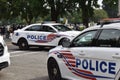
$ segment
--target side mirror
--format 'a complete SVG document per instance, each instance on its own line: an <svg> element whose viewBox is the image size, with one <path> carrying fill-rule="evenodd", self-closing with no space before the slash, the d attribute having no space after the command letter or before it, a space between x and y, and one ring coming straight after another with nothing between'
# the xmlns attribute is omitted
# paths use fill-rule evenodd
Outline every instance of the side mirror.
<svg viewBox="0 0 120 80"><path fill-rule="evenodd" d="M62 42L62 46L65 47L69 47L71 43L70 40L71 39L65 38L64 38Z"/></svg>

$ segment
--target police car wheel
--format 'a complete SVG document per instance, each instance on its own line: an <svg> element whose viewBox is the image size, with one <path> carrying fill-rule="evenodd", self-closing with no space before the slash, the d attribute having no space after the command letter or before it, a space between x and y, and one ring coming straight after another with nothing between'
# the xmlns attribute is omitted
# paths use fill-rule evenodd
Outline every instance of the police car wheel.
<svg viewBox="0 0 120 80"><path fill-rule="evenodd" d="M68 38L64 38L60 40L58 45L60 45L64 44L64 41Z"/></svg>
<svg viewBox="0 0 120 80"><path fill-rule="evenodd" d="M59 68L57 63L54 59L50 59L48 62L48 73L50 80L62 80Z"/></svg>
<svg viewBox="0 0 120 80"><path fill-rule="evenodd" d="M19 49L24 50L30 49L29 48L27 41L23 39L21 39L20 41L19 39L18 46L19 44Z"/></svg>

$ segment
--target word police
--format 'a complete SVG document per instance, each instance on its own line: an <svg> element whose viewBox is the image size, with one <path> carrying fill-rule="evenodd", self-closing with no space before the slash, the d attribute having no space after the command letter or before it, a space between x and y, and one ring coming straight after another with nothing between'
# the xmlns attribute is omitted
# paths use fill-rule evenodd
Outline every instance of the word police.
<svg viewBox="0 0 120 80"><path fill-rule="evenodd" d="M34 35L27 35L27 39L40 40L46 40L48 38L46 36L42 35L38 36Z"/></svg>
<svg viewBox="0 0 120 80"><path fill-rule="evenodd" d="M81 59L76 59L76 67L82 67L82 69L94 71L98 71L99 73L99 71L104 73L115 74L116 73L115 70L116 63L112 62L98 61L89 60L85 59L81 60L83 59L79 60Z"/></svg>

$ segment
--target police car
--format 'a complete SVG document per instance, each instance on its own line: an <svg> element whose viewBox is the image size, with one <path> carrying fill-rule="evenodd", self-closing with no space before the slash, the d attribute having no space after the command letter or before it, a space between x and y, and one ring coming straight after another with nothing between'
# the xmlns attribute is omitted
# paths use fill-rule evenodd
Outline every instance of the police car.
<svg viewBox="0 0 120 80"><path fill-rule="evenodd" d="M12 36L12 43L18 46L19 46L20 49L27 49L31 46L39 46L41 48L44 46L54 46L61 45L61 43L65 40L63 39L67 38L71 40L72 39L80 33L80 31L76 31L72 30L71 29L67 27L62 24L58 23L45 23L43 24L40 23L36 24L32 24L25 27L21 29L14 31L13 35Z"/></svg>
<svg viewBox="0 0 120 80"><path fill-rule="evenodd" d="M2 70L4 68L8 67L10 64L10 54L8 53L8 49L5 42L4 41L2 36L0 36L0 70Z"/></svg>
<svg viewBox="0 0 120 80"><path fill-rule="evenodd" d="M63 78L69 80L120 80L120 23L113 23L109 24L106 24L102 26L100 25L88 28L84 30L76 37L70 42L67 38L62 45L63 46L59 46L50 50L49 53L47 61L47 64L48 72L50 80L62 80Z"/></svg>

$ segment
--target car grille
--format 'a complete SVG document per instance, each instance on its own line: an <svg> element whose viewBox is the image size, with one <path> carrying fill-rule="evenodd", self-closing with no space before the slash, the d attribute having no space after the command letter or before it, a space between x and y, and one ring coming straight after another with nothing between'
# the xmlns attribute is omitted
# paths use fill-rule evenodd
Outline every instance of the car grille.
<svg viewBox="0 0 120 80"><path fill-rule="evenodd" d="M2 56L4 52L4 48L2 44L0 42L0 56Z"/></svg>

